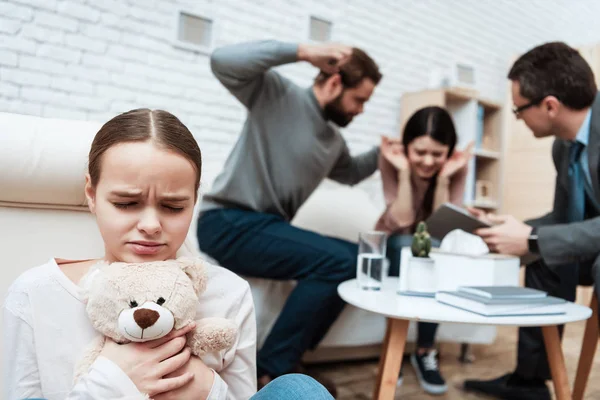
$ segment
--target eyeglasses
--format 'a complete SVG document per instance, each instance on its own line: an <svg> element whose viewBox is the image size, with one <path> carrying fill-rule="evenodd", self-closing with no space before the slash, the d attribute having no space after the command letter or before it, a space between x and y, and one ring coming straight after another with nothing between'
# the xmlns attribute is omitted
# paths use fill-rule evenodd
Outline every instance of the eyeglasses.
<svg viewBox="0 0 600 400"><path fill-rule="evenodd" d="M537 106L538 105L544 100L546 96L545 96L524 105L518 107L514 106L512 109L513 114L518 117L519 113L533 106Z"/></svg>

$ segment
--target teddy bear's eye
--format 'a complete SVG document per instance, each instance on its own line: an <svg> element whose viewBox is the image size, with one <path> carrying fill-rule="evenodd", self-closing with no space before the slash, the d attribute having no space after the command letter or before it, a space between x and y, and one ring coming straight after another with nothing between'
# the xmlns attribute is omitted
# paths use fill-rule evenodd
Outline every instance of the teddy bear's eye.
<svg viewBox="0 0 600 400"><path fill-rule="evenodd" d="M134 300L131 300L129 304L131 308L138 307L138 303Z"/></svg>
<svg viewBox="0 0 600 400"><path fill-rule="evenodd" d="M162 297L160 297L157 301L156 303L159 305L163 305L164 304L166 300Z"/></svg>

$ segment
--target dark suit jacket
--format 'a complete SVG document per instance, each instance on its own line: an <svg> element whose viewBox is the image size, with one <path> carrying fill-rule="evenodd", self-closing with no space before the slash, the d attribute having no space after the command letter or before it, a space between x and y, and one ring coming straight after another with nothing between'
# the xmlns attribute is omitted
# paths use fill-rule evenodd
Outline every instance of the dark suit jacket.
<svg viewBox="0 0 600 400"><path fill-rule="evenodd" d="M598 93L592 106L589 137L587 151L593 194L586 190L586 196L592 195L591 199L586 199L586 220L576 223L567 223L568 193L569 184L568 169L570 141L556 139L553 145L552 154L557 174L553 210L545 216L526 222L530 225L538 227L538 242L542 258L547 266L554 266L594 260L600 253L600 130L600 93Z"/></svg>

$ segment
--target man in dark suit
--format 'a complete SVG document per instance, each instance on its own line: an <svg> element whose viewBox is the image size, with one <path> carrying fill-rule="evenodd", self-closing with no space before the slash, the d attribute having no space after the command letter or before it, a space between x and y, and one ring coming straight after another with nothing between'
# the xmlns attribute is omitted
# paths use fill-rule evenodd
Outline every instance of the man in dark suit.
<svg viewBox="0 0 600 400"><path fill-rule="evenodd" d="M577 284L590 285L600 280L600 99L591 68L577 51L563 43L554 42L537 46L521 56L513 65L508 75L512 83L513 112L518 119L522 119L537 138L555 136L552 153L557 174L553 210L545 216L524 223L511 216L478 216L490 219L496 226L476 231L494 252L521 256L531 253L539 255L538 260L526 266L526 286L546 291L551 295L574 301ZM502 399L551 399L545 380L551 379L541 328L537 327L519 329L518 357L516 370L499 378L487 381L467 380L464 388Z"/></svg>

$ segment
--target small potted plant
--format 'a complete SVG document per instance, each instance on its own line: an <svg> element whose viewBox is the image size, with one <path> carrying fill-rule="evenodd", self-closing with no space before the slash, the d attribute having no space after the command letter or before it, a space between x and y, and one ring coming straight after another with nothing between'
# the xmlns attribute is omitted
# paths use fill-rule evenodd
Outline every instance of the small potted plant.
<svg viewBox="0 0 600 400"><path fill-rule="evenodd" d="M426 223L422 221L418 225L416 231L413 236L411 248L412 255L409 259L406 267L408 280L408 291L425 295L434 295L437 287L437 281L435 267L435 260L429 256L432 247L431 238L428 232Z"/></svg>
<svg viewBox="0 0 600 400"><path fill-rule="evenodd" d="M427 230L427 226L425 222L420 222L417 227L415 232L413 236L411 249L413 257L430 259L429 254L431 250L431 238Z"/></svg>

